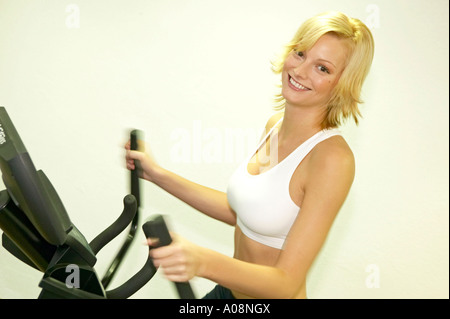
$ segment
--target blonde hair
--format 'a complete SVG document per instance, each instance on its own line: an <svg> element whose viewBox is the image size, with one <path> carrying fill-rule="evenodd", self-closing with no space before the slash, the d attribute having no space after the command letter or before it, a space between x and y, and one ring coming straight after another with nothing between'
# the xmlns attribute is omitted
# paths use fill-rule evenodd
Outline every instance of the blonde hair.
<svg viewBox="0 0 450 319"><path fill-rule="evenodd" d="M357 125L358 123L358 117L362 117L357 104L363 103L360 96L363 83L369 71L373 59L374 51L374 43L372 35L367 26L358 19L350 18L344 14L339 12L326 12L311 18L304 22L297 31L290 43L287 44L284 51L281 55L278 60L272 63L272 69L274 73L279 74L282 72L285 60L290 53L294 50L305 51L311 48L316 43L319 38L325 34L330 33L335 35L342 39L348 40L349 50L349 54L346 66L337 84L334 89L331 97L327 104L325 119L322 124L323 128L341 126L342 120L352 117ZM279 105L275 108L279 110L284 108L285 104L285 100L281 93L276 95L275 100Z"/></svg>

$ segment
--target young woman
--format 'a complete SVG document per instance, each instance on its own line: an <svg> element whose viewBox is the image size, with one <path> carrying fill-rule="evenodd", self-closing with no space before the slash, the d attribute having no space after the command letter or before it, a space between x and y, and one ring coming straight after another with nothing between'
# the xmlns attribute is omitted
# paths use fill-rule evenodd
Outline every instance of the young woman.
<svg viewBox="0 0 450 319"><path fill-rule="evenodd" d="M196 276L207 278L218 284L205 298L307 298L306 277L309 269L325 240L330 228L348 193L354 177L355 165L352 151L337 129L343 120L351 117L358 122L361 87L370 68L374 49L373 38L368 28L359 20L350 18L341 13L330 12L310 18L301 26L277 63L273 65L274 72L281 74L281 92L278 97L282 111L272 116L266 124L267 135L263 138L253 154L242 163L231 177L226 194L195 183L166 170L156 163L148 152L130 151L128 142L126 158L128 169L134 170L133 159L141 162L143 178L155 184L205 214L235 227L235 250L233 258L191 243L177 235L170 246L153 249L151 253L156 266L161 267L170 281L186 281Z"/></svg>

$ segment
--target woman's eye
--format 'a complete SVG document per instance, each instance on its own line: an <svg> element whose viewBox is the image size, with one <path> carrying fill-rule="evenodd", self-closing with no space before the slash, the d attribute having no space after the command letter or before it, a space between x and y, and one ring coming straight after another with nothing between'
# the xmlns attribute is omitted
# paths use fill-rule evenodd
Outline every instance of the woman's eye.
<svg viewBox="0 0 450 319"><path fill-rule="evenodd" d="M329 69L322 65L321 65L317 68L322 72L324 72L329 74L329 72L330 74Z"/></svg>
<svg viewBox="0 0 450 319"><path fill-rule="evenodd" d="M303 57L304 55L305 54L301 51L296 51L296 53L299 57Z"/></svg>

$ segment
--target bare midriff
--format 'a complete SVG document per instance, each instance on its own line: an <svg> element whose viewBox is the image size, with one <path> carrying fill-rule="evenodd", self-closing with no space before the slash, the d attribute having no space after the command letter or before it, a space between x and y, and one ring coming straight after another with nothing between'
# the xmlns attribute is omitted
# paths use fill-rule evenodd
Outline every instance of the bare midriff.
<svg viewBox="0 0 450 319"><path fill-rule="evenodd" d="M234 237L235 243L234 258L247 262L262 265L271 266L275 266L277 262L279 256L282 250L265 245L257 242L251 239L244 234L240 228L236 224ZM232 292L236 299L252 299L254 298L249 296L233 290ZM306 298L306 293L305 289L301 289L296 297L297 298Z"/></svg>

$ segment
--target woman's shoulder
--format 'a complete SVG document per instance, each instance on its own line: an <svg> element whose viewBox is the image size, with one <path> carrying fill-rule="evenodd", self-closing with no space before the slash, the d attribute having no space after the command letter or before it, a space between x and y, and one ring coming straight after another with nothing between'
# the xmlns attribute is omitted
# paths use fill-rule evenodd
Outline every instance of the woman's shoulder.
<svg viewBox="0 0 450 319"><path fill-rule="evenodd" d="M311 153L311 164L312 164L319 169L323 169L326 167L331 170L343 170L351 172L354 170L355 164L355 160L354 155L350 147L342 135L336 135L325 140L321 142L315 147Z"/></svg>

